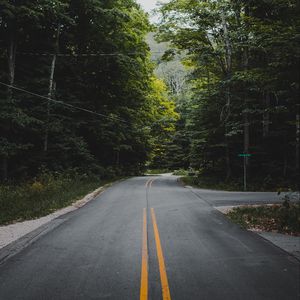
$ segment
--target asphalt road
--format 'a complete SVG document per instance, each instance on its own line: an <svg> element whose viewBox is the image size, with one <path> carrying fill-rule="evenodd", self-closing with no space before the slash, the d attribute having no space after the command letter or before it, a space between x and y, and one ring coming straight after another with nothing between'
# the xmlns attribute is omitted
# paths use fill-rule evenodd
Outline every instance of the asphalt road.
<svg viewBox="0 0 300 300"><path fill-rule="evenodd" d="M232 197L226 193L213 196L209 191L193 190L184 187L177 182L175 177L138 177L116 184L83 208L56 220L59 224L20 252L0 265L0 300L28 299L32 300L57 299L149 299L158 300L176 299L181 300L222 299L299 299L299 262L281 250L255 234L243 230L230 222L220 213L213 208L214 201L232 201ZM253 194L247 201L260 201ZM240 194L236 200L243 199Z"/></svg>

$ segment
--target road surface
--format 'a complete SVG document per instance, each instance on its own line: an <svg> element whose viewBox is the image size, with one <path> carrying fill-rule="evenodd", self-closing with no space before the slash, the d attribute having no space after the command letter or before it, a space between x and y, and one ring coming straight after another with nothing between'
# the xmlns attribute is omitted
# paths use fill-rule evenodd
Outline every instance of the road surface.
<svg viewBox="0 0 300 300"><path fill-rule="evenodd" d="M116 184L83 208L56 220L59 224L17 254L0 265L0 300L28 299L32 300L49 299L62 300L87 299L149 299L158 300L176 299L180 300L223 299L299 299L299 262L289 255L260 237L233 224L213 208L214 197L207 191L194 191L184 187L173 177L156 177L133 178ZM226 192L223 197L218 193L217 200L223 204L231 199ZM260 201L254 195L252 201Z"/></svg>

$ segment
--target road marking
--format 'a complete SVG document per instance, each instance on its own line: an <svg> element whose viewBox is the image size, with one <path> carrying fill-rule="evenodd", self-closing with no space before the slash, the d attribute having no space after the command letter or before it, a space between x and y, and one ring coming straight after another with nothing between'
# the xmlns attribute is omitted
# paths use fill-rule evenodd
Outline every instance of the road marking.
<svg viewBox="0 0 300 300"><path fill-rule="evenodd" d="M163 253L160 240L159 234L155 213L153 208L151 208L151 215L153 224L154 234L156 245L157 254L159 266L160 275L162 291L163 300L171 300L167 275L165 266Z"/></svg>
<svg viewBox="0 0 300 300"><path fill-rule="evenodd" d="M141 279L140 298L140 300L148 300L148 250L147 239L148 241L147 232L147 215L146 208L144 208L143 213L143 232L142 251L142 260Z"/></svg>
<svg viewBox="0 0 300 300"><path fill-rule="evenodd" d="M153 182L155 179L154 177L153 179L149 179L146 183L145 186L146 188L150 188L151 187Z"/></svg>
<svg viewBox="0 0 300 300"><path fill-rule="evenodd" d="M149 184L151 180L151 179L148 179L145 185L145 186L147 189Z"/></svg>
<svg viewBox="0 0 300 300"><path fill-rule="evenodd" d="M153 187L152 186L152 182L153 183L155 179L152 179L149 184L149 188Z"/></svg>

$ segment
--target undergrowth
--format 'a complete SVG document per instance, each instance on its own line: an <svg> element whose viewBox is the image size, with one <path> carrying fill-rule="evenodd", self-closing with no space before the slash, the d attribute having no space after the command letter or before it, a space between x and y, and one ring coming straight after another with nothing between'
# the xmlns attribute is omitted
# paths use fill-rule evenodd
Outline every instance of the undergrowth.
<svg viewBox="0 0 300 300"><path fill-rule="evenodd" d="M252 206L241 207L235 208L226 215L234 222L240 225L244 228L251 229L256 229L264 231L273 231L281 233L285 233L293 235L300 235L300 204L296 202L296 204L264 206L250 207Z"/></svg>
<svg viewBox="0 0 300 300"><path fill-rule="evenodd" d="M52 174L44 173L30 182L16 185L10 184L0 185L0 224L2 225L14 222L38 218L53 212L56 210L67 206L104 184L98 177L82 174L84 175L72 174Z"/></svg>

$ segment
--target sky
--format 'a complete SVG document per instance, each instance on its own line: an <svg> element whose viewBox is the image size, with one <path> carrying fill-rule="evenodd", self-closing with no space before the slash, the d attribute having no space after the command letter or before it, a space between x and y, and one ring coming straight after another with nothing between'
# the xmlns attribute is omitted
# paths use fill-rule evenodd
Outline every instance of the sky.
<svg viewBox="0 0 300 300"><path fill-rule="evenodd" d="M136 0L136 2L140 4L144 10L148 12L149 13L151 13L151 10L155 8L156 8L156 4L158 1L156 0ZM150 17L152 18L150 18L152 22L154 22L158 19L156 17L152 16ZM159 0L160 3L161 2L168 2L168 0Z"/></svg>
<svg viewBox="0 0 300 300"><path fill-rule="evenodd" d="M149 12L156 7L156 4L157 0L136 0L137 3L141 4L141 5L144 9L145 10L148 12Z"/></svg>

